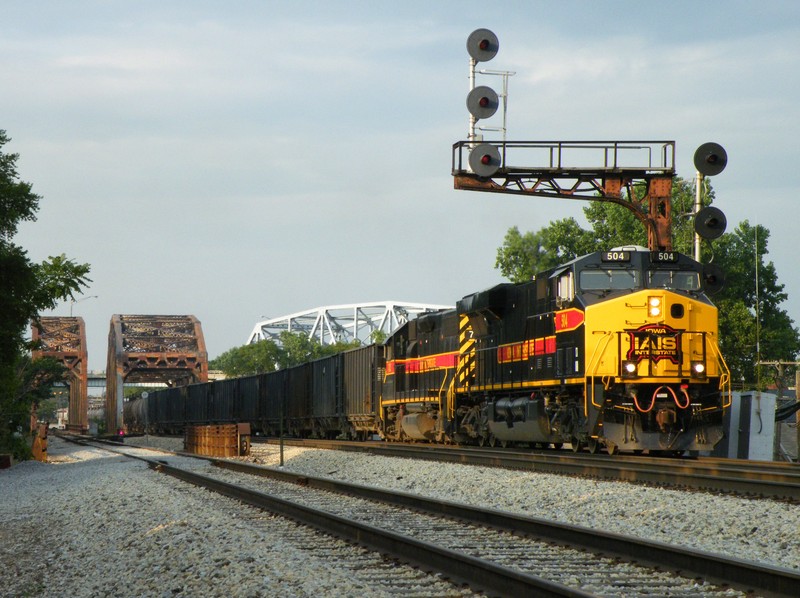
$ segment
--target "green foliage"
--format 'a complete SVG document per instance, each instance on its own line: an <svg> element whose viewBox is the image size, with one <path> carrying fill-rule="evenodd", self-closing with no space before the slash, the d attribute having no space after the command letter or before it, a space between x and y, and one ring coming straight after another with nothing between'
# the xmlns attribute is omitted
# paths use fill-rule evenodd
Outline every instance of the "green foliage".
<svg viewBox="0 0 800 598"><path fill-rule="evenodd" d="M702 262L719 265L725 274L726 282L722 291L713 298L719 312L721 350L730 368L734 382L761 386L772 381L766 370L757 368L756 361L794 361L800 350L800 334L788 314L780 306L788 297L772 262L765 262L769 232L763 226L753 227L745 220L733 232L729 232L711 243L705 241L701 246ZM592 230L585 230L573 219L558 220L538 231L521 234L517 227L510 228L497 252L496 269L513 282L529 281L533 275L583 254L625 245L647 245L647 230L629 209L611 202L589 202L584 212ZM693 255L695 189L691 182L675 178L671 196L673 247L678 251ZM703 206L709 205L716 195L706 177L703 192ZM756 271L758 275L758 301L756 295Z"/></svg>
<svg viewBox="0 0 800 598"><path fill-rule="evenodd" d="M263 340L256 343L232 348L209 362L209 368L223 371L227 377L238 377L274 371L277 367L279 356L279 348L273 341Z"/></svg>
<svg viewBox="0 0 800 598"><path fill-rule="evenodd" d="M18 181L18 174L15 166L20 155L0 152L0 237L11 238L16 234L19 223L23 221L35 221L35 214L38 210L38 204L40 197L32 192L32 186L28 183ZM10 139L4 130L0 130L0 149L8 143Z"/></svg>
<svg viewBox="0 0 800 598"><path fill-rule="evenodd" d="M148 391L148 387L138 386L125 386L123 389L123 396L124 400L129 400L140 397L144 391Z"/></svg>
<svg viewBox="0 0 800 598"><path fill-rule="evenodd" d="M534 274L554 267L578 256L593 251L594 241L592 233L583 230L573 218L569 218L553 222L550 226L539 231L522 234L516 226L507 231L503 245L497 251L495 266L506 277L515 282L523 282L531 279Z"/></svg>
<svg viewBox="0 0 800 598"><path fill-rule="evenodd" d="M388 334L381 330L374 330L370 335L370 341L375 344L379 345L384 343L388 338Z"/></svg>
<svg viewBox="0 0 800 598"><path fill-rule="evenodd" d="M92 423L96 425L97 433L100 437L101 436L107 433L105 417L95 417L90 419L90 428Z"/></svg>
<svg viewBox="0 0 800 598"><path fill-rule="evenodd" d="M752 226L745 219L733 232L725 234L713 244L713 259L726 275L725 287L713 298L719 307L721 348L736 381L743 380L760 387L775 381L773 369L757 368L757 361L794 361L800 350L800 335L791 317L779 306L789 298L778 278L774 263L764 261L768 251L769 231L762 226Z"/></svg>
<svg viewBox="0 0 800 598"><path fill-rule="evenodd" d="M323 345L318 340L310 338L305 333L294 333L285 331L280 334L280 343L268 340L233 348L227 351L209 362L209 368L221 370L229 377L237 377L269 372L301 364L360 346L357 341L348 343L340 342L330 345Z"/></svg>
<svg viewBox="0 0 800 598"><path fill-rule="evenodd" d="M0 129L0 448L20 445L17 432L27 429L31 405L48 397L50 384L56 375L53 363L30 364L27 354L31 347L26 339L31 322L37 321L41 311L55 308L59 301L71 299L91 282L88 278L89 265L76 263L63 255L51 257L39 264L30 261L25 250L12 242L22 221L35 221L41 198L32 192L31 184L18 180L16 165L19 155L1 151L10 140L4 131Z"/></svg>
<svg viewBox="0 0 800 598"><path fill-rule="evenodd" d="M51 358L43 358L32 362L29 355L22 355L16 361L14 374L9 377L9 386L0 390L0 452L11 452L17 460L30 458L30 440L28 436L31 408L50 399L52 386L56 383L64 380L65 368L60 362Z"/></svg>
<svg viewBox="0 0 800 598"><path fill-rule="evenodd" d="M584 210L584 214L592 227L592 235L595 240L595 245L590 251L606 250L616 247L627 245L647 246L647 230L638 218L628 209L616 204L607 202L590 202Z"/></svg>
<svg viewBox="0 0 800 598"><path fill-rule="evenodd" d="M516 226L507 231L503 244L497 251L495 267L507 278L513 282L522 282L530 279L536 273L552 268L577 257L596 251L627 245L647 246L647 229L630 209L612 202L592 201L582 210L592 229L584 230L574 218L556 220L538 231L521 234ZM692 213L695 194L691 183L678 178L672 184L673 237L683 240L675 249L692 254L693 220L687 216ZM708 186L704 193L705 203L709 203L715 194ZM638 196L642 191L634 190Z"/></svg>

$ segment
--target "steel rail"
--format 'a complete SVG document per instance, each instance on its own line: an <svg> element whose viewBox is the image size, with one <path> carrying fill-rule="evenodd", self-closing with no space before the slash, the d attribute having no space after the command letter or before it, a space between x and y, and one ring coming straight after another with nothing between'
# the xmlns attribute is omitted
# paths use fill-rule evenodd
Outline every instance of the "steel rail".
<svg viewBox="0 0 800 598"><path fill-rule="evenodd" d="M524 452L495 449L389 443L366 443L284 439L286 445L343 450L366 451L381 455L539 472L575 475L612 480L655 484L700 490L733 493L796 501L800 500L800 466L788 464L753 463L740 460L714 459L679 459L658 457L578 454L567 452Z"/></svg>
<svg viewBox="0 0 800 598"><path fill-rule="evenodd" d="M220 468L268 477L287 482L391 504L496 529L517 532L540 539L608 555L638 564L673 571L684 577L698 576L713 584L729 585L740 590L766 596L786 597L795 596L800 585L800 573L791 570L633 537L461 504L395 491L384 491L377 488L310 476L241 462L205 458ZM496 591L502 595L517 595L520 587L529 584L526 591L543 596L591 596L580 591L469 556L336 516L225 482L170 466L163 460L127 454L121 450L107 449L145 462L152 468L249 504L265 509L374 550L386 552L424 570L436 569L452 579L491 592Z"/></svg>
<svg viewBox="0 0 800 598"><path fill-rule="evenodd" d="M324 532L379 552L384 552L426 571L435 570L452 579L489 593L505 596L520 596L524 595L590 597L594 595L486 561L372 526L352 521L327 512L300 505L260 492L168 465L162 461L139 458L148 462L149 466L158 471L256 507L286 517Z"/></svg>
<svg viewBox="0 0 800 598"><path fill-rule="evenodd" d="M271 478L291 483L302 484L312 488L340 493L399 506L489 527L529 535L540 539L617 557L627 561L673 571L685 577L697 576L715 584L728 584L747 592L757 591L760 595L794 597L800 584L800 573L784 568L768 566L753 562L639 538L493 510L396 491L391 491L324 478L313 477L238 461L212 460L213 464L224 469Z"/></svg>
<svg viewBox="0 0 800 598"><path fill-rule="evenodd" d="M102 449L147 463L151 469L266 511L288 518L344 540L392 556L424 571L436 571L459 583L463 583L493 595L508 596L532 595L545 597L596 598L596 595L492 563L488 561L467 555L372 526L352 521L327 512L300 505L274 496L172 466L162 459L152 459L127 453L120 448L111 448L104 443ZM78 439L61 437L88 447L92 442L84 438ZM216 464L221 462L215 459L206 459Z"/></svg>

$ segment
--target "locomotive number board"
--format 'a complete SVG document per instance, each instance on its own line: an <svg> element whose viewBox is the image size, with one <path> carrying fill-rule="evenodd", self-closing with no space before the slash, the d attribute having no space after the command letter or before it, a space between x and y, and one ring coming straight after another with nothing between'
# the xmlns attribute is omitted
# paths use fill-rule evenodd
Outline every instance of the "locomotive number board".
<svg viewBox="0 0 800 598"><path fill-rule="evenodd" d="M651 253L650 258L651 262L664 262L673 263L678 261L678 257L676 253L672 251L655 251Z"/></svg>
<svg viewBox="0 0 800 598"><path fill-rule="evenodd" d="M629 262L631 257L630 251L608 251L601 254L601 261L606 262Z"/></svg>

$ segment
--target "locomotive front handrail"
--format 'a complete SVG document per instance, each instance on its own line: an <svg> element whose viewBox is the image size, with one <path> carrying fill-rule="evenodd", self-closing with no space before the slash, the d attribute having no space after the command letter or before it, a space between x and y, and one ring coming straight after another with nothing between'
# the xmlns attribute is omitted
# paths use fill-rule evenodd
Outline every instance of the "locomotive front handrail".
<svg viewBox="0 0 800 598"><path fill-rule="evenodd" d="M732 402L732 381L729 369L716 340L712 338L709 343L716 358L719 366L721 366L720 373L719 388L723 395L723 409L729 408Z"/></svg>
<svg viewBox="0 0 800 598"><path fill-rule="evenodd" d="M585 388L584 396L589 399L584 401L584 415L588 417L588 401L591 400L592 405L599 409L603 405L595 403L594 396L594 384L589 385L588 379L595 377L601 361L601 357L605 354L607 347L614 335L611 331L600 333L604 334L604 338L599 341L586 367L586 375L584 384ZM601 350L600 346L605 338L605 342Z"/></svg>

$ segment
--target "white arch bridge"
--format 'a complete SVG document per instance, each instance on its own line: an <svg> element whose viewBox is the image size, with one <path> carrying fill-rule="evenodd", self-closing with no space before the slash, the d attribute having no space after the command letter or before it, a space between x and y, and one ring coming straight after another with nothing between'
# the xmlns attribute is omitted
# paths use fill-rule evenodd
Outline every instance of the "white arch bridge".
<svg viewBox="0 0 800 598"><path fill-rule="evenodd" d="M279 336L282 331L300 332L307 334L309 338L316 338L321 344L333 344L337 342L349 342L357 340L365 344L371 342L373 333L378 331L388 335L407 322L421 314L446 309L452 309L454 305L441 305L384 301L385 302L363 303L320 307L258 322L250 333L247 343L251 344L265 339L279 341Z"/></svg>

